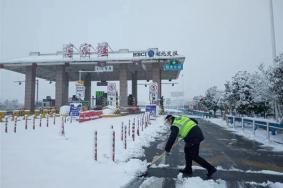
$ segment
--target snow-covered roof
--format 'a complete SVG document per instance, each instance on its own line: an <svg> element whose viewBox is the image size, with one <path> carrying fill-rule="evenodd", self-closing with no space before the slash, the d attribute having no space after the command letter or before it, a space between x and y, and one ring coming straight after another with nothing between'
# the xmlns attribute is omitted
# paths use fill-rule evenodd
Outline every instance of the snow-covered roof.
<svg viewBox="0 0 283 188"><path fill-rule="evenodd" d="M0 68L3 68L12 71L25 74L26 72L25 67L36 63L37 66L36 71L36 76L48 80L55 81L56 73L56 66L67 64L68 66L67 71L69 74L69 80L72 81L78 80L79 75L79 71L85 71L94 70L99 63L104 62L108 65L113 66L114 71L109 73L92 73L91 81L108 80L119 80L119 71L124 63L129 72L137 71L138 73L137 80L152 80L152 71L154 64L158 63L162 72L161 79L166 79L170 80L178 78L180 70L174 71L163 71L162 65L163 66L169 63L173 60L176 60L179 64L183 64L185 60L185 57L177 53L177 51L159 51L156 48L153 54L149 54L149 50L136 51L122 50L109 52L107 56L98 56L98 54L93 53L86 57L83 56L78 53L73 53L71 58L64 56L62 52L45 54L38 52L31 52L30 56L5 60L0 61ZM128 80L131 80L131 74L128 74Z"/></svg>
<svg viewBox="0 0 283 188"><path fill-rule="evenodd" d="M29 65L33 63L41 64L44 65L41 63L66 63L64 62L73 63L79 62L83 63L104 61L109 62L115 62L120 61L120 63L124 62L125 63L129 63L135 61L151 61L163 59L161 60L179 59L183 64L185 57L180 55L170 56L158 56L150 57L146 56L134 57L133 55L134 51L130 51L128 52L110 52L109 51L108 56L102 56L100 57L96 55L92 55L88 57L83 57L79 55L81 54L75 53L74 53L72 58L64 57L62 52L52 53L46 54L42 54L39 52L31 52L32 55L24 57L9 59L0 61L0 64L6 65L13 64Z"/></svg>

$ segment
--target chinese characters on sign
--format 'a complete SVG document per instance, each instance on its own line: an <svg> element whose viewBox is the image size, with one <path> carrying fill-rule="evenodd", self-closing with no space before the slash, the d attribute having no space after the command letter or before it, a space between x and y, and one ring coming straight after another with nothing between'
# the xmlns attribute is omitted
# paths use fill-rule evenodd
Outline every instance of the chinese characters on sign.
<svg viewBox="0 0 283 188"><path fill-rule="evenodd" d="M86 57L90 58L91 56L91 55L95 54L98 56L96 57L101 57L108 56L109 52L109 49L108 51L109 46L107 42L103 42L98 44L96 49L90 44L88 43L84 43L80 45L79 49L78 49L72 44L71 43L63 45L63 57L66 58L73 58L74 54L79 54L80 58L84 58Z"/></svg>
<svg viewBox="0 0 283 188"><path fill-rule="evenodd" d="M113 72L113 66L95 66L95 72Z"/></svg>
<svg viewBox="0 0 283 188"><path fill-rule="evenodd" d="M177 51L158 51L156 54L156 56L178 56L178 55Z"/></svg>
<svg viewBox="0 0 283 188"><path fill-rule="evenodd" d="M113 83L109 83L107 87L108 105L109 104L111 106L116 106L116 92L117 92L116 88L116 84L112 82Z"/></svg>
<svg viewBox="0 0 283 188"><path fill-rule="evenodd" d="M109 54L109 44L106 42L101 42L103 43L98 43L96 49L90 44L89 43L85 43L81 44L79 48L77 48L71 43L67 44L63 46L63 57L66 58L73 58L74 54L79 54L80 58L84 58L86 57L90 58L93 54L97 55L97 57L107 57ZM174 57L179 55L177 51L160 51L159 52L157 48L151 48L151 49L140 51L136 51L132 52L133 57L146 57L150 58L159 57ZM131 53L128 54L131 55Z"/></svg>
<svg viewBox="0 0 283 188"><path fill-rule="evenodd" d="M92 45L87 43L83 43L85 44L81 44L80 49L80 57L90 57L91 54L91 52L92 54L91 49L93 49Z"/></svg>
<svg viewBox="0 0 283 188"><path fill-rule="evenodd" d="M183 64L166 64L163 66L163 70L166 71L179 71L183 69Z"/></svg>
<svg viewBox="0 0 283 188"><path fill-rule="evenodd" d="M133 52L133 57L149 57L151 58L155 56L159 57L162 56L166 56L170 57L174 56L178 56L178 52L176 51L156 51L155 53L155 51L151 49L147 51L137 51Z"/></svg>
<svg viewBox="0 0 283 188"><path fill-rule="evenodd" d="M74 45L70 43L70 44L63 45L63 57L72 58L74 53Z"/></svg>
<svg viewBox="0 0 283 188"><path fill-rule="evenodd" d="M102 43L99 43L97 47L97 53L99 57L104 56L108 56L108 43L106 42Z"/></svg>
<svg viewBox="0 0 283 188"><path fill-rule="evenodd" d="M72 117L74 117L79 118L81 109L82 107L82 103L70 103L70 111L69 115Z"/></svg>
<svg viewBox="0 0 283 188"><path fill-rule="evenodd" d="M79 83L77 83L76 86L76 97L81 100L84 100L85 96L85 86Z"/></svg>

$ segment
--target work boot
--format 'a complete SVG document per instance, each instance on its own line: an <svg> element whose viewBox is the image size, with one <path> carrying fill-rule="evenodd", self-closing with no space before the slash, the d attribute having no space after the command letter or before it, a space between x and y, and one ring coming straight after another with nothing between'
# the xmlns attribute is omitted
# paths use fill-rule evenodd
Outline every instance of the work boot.
<svg viewBox="0 0 283 188"><path fill-rule="evenodd" d="M210 167L212 168L208 169L207 178L209 178L218 170L214 167Z"/></svg>
<svg viewBox="0 0 283 188"><path fill-rule="evenodd" d="M184 175L191 176L192 174L192 169L190 168L183 168L185 169L181 169L178 171L184 174Z"/></svg>

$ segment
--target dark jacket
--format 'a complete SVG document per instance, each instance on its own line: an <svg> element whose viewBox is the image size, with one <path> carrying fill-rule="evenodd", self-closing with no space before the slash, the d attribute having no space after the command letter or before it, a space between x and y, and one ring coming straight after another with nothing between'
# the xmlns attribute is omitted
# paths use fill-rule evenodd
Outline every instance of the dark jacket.
<svg viewBox="0 0 283 188"><path fill-rule="evenodd" d="M198 125L197 125L191 129L189 133L184 139L185 142L188 143L199 143L204 140L204 137L202 132ZM170 152L173 145L177 137L178 137L179 129L177 126L172 126L170 127L171 133L166 144L165 149L166 152ZM198 124L198 123L195 119L191 118L190 119L194 121Z"/></svg>

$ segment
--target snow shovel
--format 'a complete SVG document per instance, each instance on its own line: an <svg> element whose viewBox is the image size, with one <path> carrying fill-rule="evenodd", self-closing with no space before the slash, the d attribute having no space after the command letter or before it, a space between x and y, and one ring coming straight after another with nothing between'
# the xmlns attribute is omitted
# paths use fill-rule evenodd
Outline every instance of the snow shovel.
<svg viewBox="0 0 283 188"><path fill-rule="evenodd" d="M165 150L164 152L155 158L147 165L147 170L149 168L158 161L165 156L166 152ZM137 177L143 177L147 175L149 173L147 171L142 174ZM182 140L180 139L176 142L175 142L171 149L172 149Z"/></svg>

